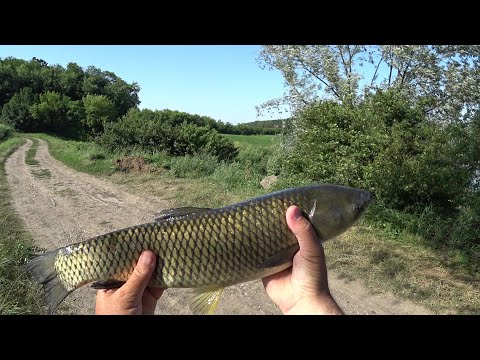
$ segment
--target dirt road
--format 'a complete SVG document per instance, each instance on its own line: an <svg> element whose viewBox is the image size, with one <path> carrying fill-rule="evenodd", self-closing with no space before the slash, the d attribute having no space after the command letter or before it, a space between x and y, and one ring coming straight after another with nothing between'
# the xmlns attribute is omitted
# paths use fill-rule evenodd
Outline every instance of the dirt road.
<svg viewBox="0 0 480 360"><path fill-rule="evenodd" d="M125 186L114 185L108 182L83 173L76 172L55 159L49 154L47 144L40 139L36 158L40 165L25 165L25 152L33 145L29 139L25 144L9 157L5 164L8 180L13 197L16 211L23 219L38 245L49 250L74 242L80 241L105 232L153 220L154 214L160 210L168 207L168 200L149 196L141 197L131 194ZM358 281L350 282L342 281L335 273L329 272L329 279L332 293L347 314L428 314L429 311L408 301L400 300L390 294L371 295ZM217 314L280 314L279 310L266 295L260 280L226 288L224 294L217 310ZM168 289L160 300L155 311L159 314L191 314L188 305L188 290L180 289ZM95 291L88 287L83 287L69 295L65 302L68 307L61 308L61 313L94 314Z"/></svg>

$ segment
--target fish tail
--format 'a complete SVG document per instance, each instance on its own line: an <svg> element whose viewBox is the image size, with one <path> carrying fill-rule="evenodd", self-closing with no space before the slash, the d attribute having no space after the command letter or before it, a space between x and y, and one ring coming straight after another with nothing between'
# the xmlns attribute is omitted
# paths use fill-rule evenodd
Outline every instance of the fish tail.
<svg viewBox="0 0 480 360"><path fill-rule="evenodd" d="M58 250L54 250L41 255L33 259L25 265L26 271L30 273L36 282L42 285L46 302L48 306L48 313L53 314L59 305L73 290L67 290L61 282L57 275L54 265L55 260Z"/></svg>

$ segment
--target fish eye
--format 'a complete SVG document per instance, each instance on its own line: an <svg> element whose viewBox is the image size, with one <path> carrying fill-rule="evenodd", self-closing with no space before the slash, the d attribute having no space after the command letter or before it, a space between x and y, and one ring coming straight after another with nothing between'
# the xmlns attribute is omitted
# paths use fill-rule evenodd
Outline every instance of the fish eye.
<svg viewBox="0 0 480 360"><path fill-rule="evenodd" d="M354 204L353 207L353 212L356 213L357 213L361 211L361 206L357 204Z"/></svg>

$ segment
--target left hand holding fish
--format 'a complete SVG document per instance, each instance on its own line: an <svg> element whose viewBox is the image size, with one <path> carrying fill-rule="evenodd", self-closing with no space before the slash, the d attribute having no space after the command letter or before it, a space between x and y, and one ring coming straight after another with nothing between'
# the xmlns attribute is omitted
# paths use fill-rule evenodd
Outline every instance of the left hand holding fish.
<svg viewBox="0 0 480 360"><path fill-rule="evenodd" d="M127 314L138 315L153 315L156 307L157 302L163 293L164 289L153 287L146 287L154 271L156 263L156 258L154 253L150 251L145 251L141 255L132 275L120 288L113 289L99 290L97 293L95 314L100 315L116 314L118 315Z"/></svg>

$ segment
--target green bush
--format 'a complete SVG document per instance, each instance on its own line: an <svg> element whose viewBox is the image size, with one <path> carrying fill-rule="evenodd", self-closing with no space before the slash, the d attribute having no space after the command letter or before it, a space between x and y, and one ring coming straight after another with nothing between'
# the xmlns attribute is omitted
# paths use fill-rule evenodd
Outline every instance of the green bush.
<svg viewBox="0 0 480 360"><path fill-rule="evenodd" d="M0 123L0 142L4 141L8 139L13 136L14 132L14 130L12 127Z"/></svg>
<svg viewBox="0 0 480 360"><path fill-rule="evenodd" d="M37 101L38 95L34 94L31 88L25 87L15 94L2 108L2 122L13 127L17 130L28 132L34 132L41 128L40 123L32 116L31 109L32 105Z"/></svg>
<svg viewBox="0 0 480 360"><path fill-rule="evenodd" d="M165 152L171 155L181 156L185 155L204 154L214 156L220 160L232 160L237 156L238 150L233 143L209 127L196 125L185 121L178 123L169 118L165 119L165 112L157 111L132 109L126 116L116 123L105 124L105 132L96 139L99 144L112 151L139 150L152 153L159 152Z"/></svg>
<svg viewBox="0 0 480 360"><path fill-rule="evenodd" d="M386 142L386 133L378 118L369 116L363 109L346 107L333 102L322 102L308 108L303 111L296 120L291 145L285 149L284 159L282 161L283 170L287 175L302 174L306 177L317 182L332 183L357 187L364 187L372 169L372 162Z"/></svg>
<svg viewBox="0 0 480 360"><path fill-rule="evenodd" d="M459 155L455 145L465 132L458 130L456 136L446 127L436 124L427 118L420 107L411 103L399 93L391 91L386 93L380 92L368 98L357 107L343 106L333 102L322 102L309 107L300 113L293 125L294 129L291 144L285 150L285 157L281 160L282 172L285 176L299 175L317 182L324 182L364 188L374 192L378 199L393 208L416 211L428 206L436 207L446 213L453 211L462 201L468 188L472 173Z"/></svg>

